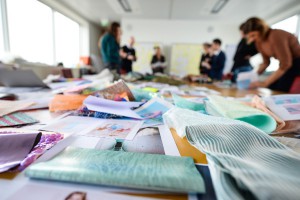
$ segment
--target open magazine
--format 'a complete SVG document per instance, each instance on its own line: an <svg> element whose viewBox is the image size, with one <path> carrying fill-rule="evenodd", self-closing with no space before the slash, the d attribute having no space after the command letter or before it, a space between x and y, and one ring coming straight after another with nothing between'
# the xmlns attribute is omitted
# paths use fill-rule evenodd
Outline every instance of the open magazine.
<svg viewBox="0 0 300 200"><path fill-rule="evenodd" d="M293 120L300 120L300 94L296 94L292 95L276 95L268 97L267 97L264 99L267 106L277 115L281 118L286 121Z"/></svg>

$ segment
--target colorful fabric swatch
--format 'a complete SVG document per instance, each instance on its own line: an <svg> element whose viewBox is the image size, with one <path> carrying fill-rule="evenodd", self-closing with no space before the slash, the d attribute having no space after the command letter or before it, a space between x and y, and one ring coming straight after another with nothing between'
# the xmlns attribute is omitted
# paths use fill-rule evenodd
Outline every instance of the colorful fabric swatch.
<svg viewBox="0 0 300 200"><path fill-rule="evenodd" d="M153 154L149 154L129 152L88 149L77 148L73 147L69 147L52 159L46 162L41 162L30 166L25 170L25 174L31 178L44 179L91 184L116 186L139 189L159 190L163 191L184 192L190 192L205 193L205 186L202 177L198 172L192 158L188 157L181 157Z"/></svg>
<svg viewBox="0 0 300 200"><path fill-rule="evenodd" d="M20 112L16 112L18 113L14 113L6 115L2 117L0 117L0 127L6 127L22 125L30 124L38 122L38 120L36 120L29 116L24 113Z"/></svg>
<svg viewBox="0 0 300 200"><path fill-rule="evenodd" d="M83 101L88 97L84 95L69 94L71 95L56 95L52 100L49 106L50 113L51 112L66 111L71 110L75 110L81 107L83 103Z"/></svg>
<svg viewBox="0 0 300 200"><path fill-rule="evenodd" d="M177 129L179 127L180 131L184 131L189 142L206 155L211 173L214 186L218 199L298 199L300 195L300 181L299 177L300 159L299 155L264 132L244 122L221 117L210 116L198 113L187 109L173 108L164 115L169 126ZM248 198L244 197L247 193L253 195Z"/></svg>

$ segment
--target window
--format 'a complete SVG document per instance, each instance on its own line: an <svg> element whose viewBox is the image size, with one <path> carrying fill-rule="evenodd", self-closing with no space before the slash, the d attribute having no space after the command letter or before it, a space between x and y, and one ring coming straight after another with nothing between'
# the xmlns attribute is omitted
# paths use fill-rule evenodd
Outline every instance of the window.
<svg viewBox="0 0 300 200"><path fill-rule="evenodd" d="M297 15L291 17L281 21L273 25L272 24L272 28L276 29L280 29L284 30L293 34L296 34L297 32L297 26L299 18L299 16Z"/></svg>
<svg viewBox="0 0 300 200"><path fill-rule="evenodd" d="M49 64L53 64L53 44L52 11L49 7L35 0L7 0L7 11L10 45L10 49L11 53L18 55L25 59L29 61L36 62L41 62Z"/></svg>
<svg viewBox="0 0 300 200"><path fill-rule="evenodd" d="M64 66L69 67L73 67L78 63L79 59L79 27L80 29L79 24L73 21L61 14L57 12L54 12L55 36L55 58L56 62L63 62Z"/></svg>
<svg viewBox="0 0 300 200"><path fill-rule="evenodd" d="M1 27L3 27L1 23L1 21L0 22L0 61L3 56L5 51L4 52L4 48L3 33L3 28ZM0 15L0 20L1 20L1 16Z"/></svg>
<svg viewBox="0 0 300 200"><path fill-rule="evenodd" d="M6 0L7 6L7 13L9 37L10 51L11 54L21 56L22 58L31 62L39 62L51 65L55 65L59 62L63 62L66 67L73 67L78 63L79 59L80 40L79 37L80 27L78 23L55 11L46 5L36 0ZM0 54L1 52L3 43L1 40L2 33L0 33Z"/></svg>

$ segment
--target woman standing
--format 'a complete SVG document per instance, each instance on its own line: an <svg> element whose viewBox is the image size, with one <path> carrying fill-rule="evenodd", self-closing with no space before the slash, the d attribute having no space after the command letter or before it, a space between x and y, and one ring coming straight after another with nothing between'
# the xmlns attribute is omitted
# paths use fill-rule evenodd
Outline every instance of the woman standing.
<svg viewBox="0 0 300 200"><path fill-rule="evenodd" d="M296 37L292 34L282 30L272 29L260 18L253 17L247 20L243 30L246 35L249 43L250 42L254 41L256 45L258 51L262 54L263 58L263 63L259 66L258 74L262 74L270 64L270 58L273 57L279 60L280 64L279 69L273 73L263 82L255 82L251 83L251 88L262 87L267 87L271 89L281 91L288 92L295 78L300 75L300 46L299 42Z"/></svg>

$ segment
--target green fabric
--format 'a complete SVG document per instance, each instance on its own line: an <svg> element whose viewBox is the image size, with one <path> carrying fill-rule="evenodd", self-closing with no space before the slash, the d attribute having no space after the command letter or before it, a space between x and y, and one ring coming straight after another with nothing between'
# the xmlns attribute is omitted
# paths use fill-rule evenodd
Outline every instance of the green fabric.
<svg viewBox="0 0 300 200"><path fill-rule="evenodd" d="M193 102L179 96L175 94L172 94L173 99L175 106L180 107L178 108L183 108L195 111L201 111L205 110L204 105L205 104Z"/></svg>
<svg viewBox="0 0 300 200"><path fill-rule="evenodd" d="M269 133L273 132L276 128L276 122L274 118L260 110L254 108L250 106L248 106L238 101L234 100L230 100L226 99L223 97L215 95L213 95L208 97L209 101L207 105L207 111L208 113L212 113L214 115L221 116L246 122L258 128L267 133Z"/></svg>
<svg viewBox="0 0 300 200"><path fill-rule="evenodd" d="M180 157L152 154L148 154L128 152L112 151L69 147L52 159L46 162L40 162L29 167L24 173L31 178L45 179L92 184L107 185L143 189L161 190L165 191L182 192L194 192L205 193L205 186L203 180L196 168L192 158L188 157Z"/></svg>

